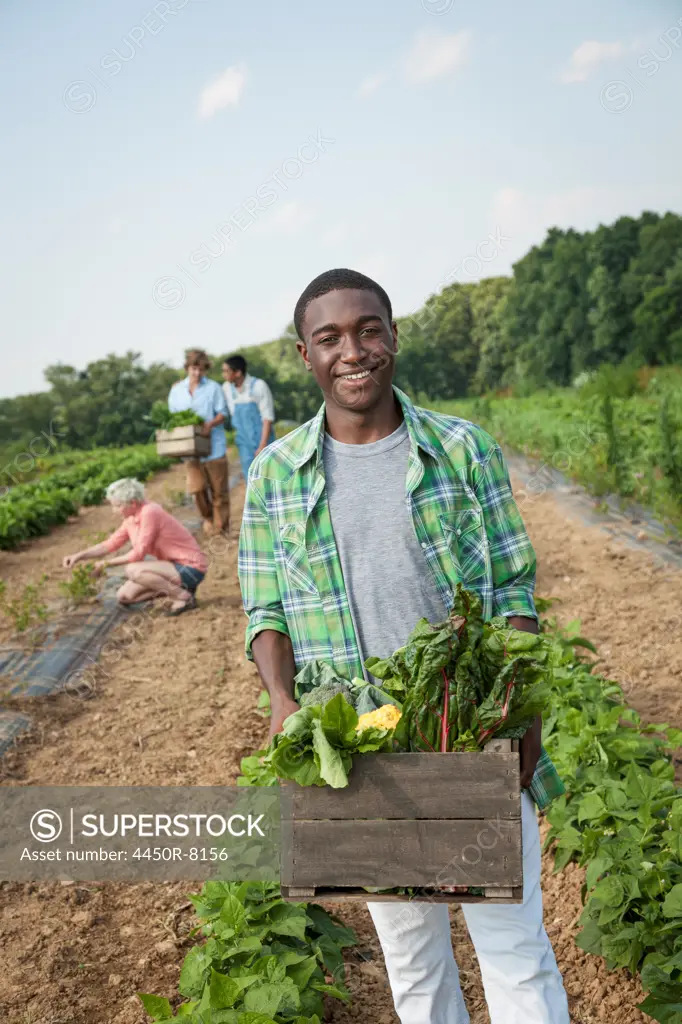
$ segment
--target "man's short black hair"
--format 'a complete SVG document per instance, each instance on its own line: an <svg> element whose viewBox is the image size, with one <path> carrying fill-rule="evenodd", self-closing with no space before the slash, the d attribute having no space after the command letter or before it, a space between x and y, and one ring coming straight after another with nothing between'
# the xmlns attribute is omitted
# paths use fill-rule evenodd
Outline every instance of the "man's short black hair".
<svg viewBox="0 0 682 1024"><path fill-rule="evenodd" d="M365 290L373 292L385 307L391 321L393 317L390 299L384 289L374 281L362 273L348 269L332 269L321 274L310 282L297 301L294 313L294 324L299 338L303 341L303 322L307 308L313 300L335 290L350 289Z"/></svg>
<svg viewBox="0 0 682 1024"><path fill-rule="evenodd" d="M243 356L237 354L229 356L224 359L224 363L228 365L233 371L246 374L247 368L247 363Z"/></svg>

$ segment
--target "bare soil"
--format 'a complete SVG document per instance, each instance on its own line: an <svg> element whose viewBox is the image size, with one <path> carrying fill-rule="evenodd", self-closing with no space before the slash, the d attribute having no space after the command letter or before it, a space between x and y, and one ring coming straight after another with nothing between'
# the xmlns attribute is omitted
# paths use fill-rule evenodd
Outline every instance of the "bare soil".
<svg viewBox="0 0 682 1024"><path fill-rule="evenodd" d="M175 620L154 611L131 615L114 633L101 655L92 698L82 702L64 695L27 706L35 726L0 763L4 785L71 784L198 785L234 783L242 756L263 745L268 727L255 709L259 686L256 673L243 654L244 619L236 574L236 543L234 539L211 550L211 568L199 592L200 608ZM146 1019L135 993L140 990L174 997L182 959L193 943L187 936L193 920L183 884L18 884L0 883L0 936L4 975L0 995L0 1020L13 1024L142 1024ZM549 493L524 506L524 516L539 558L539 594L562 599L554 609L562 622L580 617L583 633L598 644L604 673L626 683L629 700L645 718L682 723L682 630L674 628L682 607L682 572L656 567L649 554L621 547L596 528L569 521ZM582 953L574 944L583 872L572 866L558 876L551 875L551 858L545 858L545 918L570 999L574 1024L608 1021L635 1024L648 1020L634 1008L643 996L638 984L624 972L609 975L600 959ZM353 953L350 985L355 996L353 1007L331 1006L329 1019L336 1024L396 1024L377 939L363 905L343 910L344 921L356 928L364 959ZM0 574L16 586L45 570L56 588L62 555L92 541L84 537L112 528L111 515L103 508L91 510L16 554L0 553ZM489 1022L476 961L459 909L452 910L453 941L473 1024ZM182 491L181 469L162 474L148 488L155 499ZM241 491L232 493L236 523L240 514Z"/></svg>

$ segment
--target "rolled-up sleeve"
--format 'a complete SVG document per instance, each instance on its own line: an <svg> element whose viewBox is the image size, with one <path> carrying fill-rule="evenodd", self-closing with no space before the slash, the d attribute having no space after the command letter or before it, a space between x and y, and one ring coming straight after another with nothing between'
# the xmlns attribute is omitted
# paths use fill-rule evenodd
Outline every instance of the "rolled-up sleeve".
<svg viewBox="0 0 682 1024"><path fill-rule="evenodd" d="M107 553L113 553L123 547L129 540L129 536L128 527L124 521L111 536L104 541L104 545L106 549Z"/></svg>
<svg viewBox="0 0 682 1024"><path fill-rule="evenodd" d="M267 420L273 423L275 418L274 407L274 403L272 393L269 387L265 381L259 380L257 386L256 392L258 400L258 407L262 420Z"/></svg>
<svg viewBox="0 0 682 1024"><path fill-rule="evenodd" d="M248 617L246 633L246 657L253 661L252 648L253 639L263 630L273 630L290 636L281 599L270 524L262 497L258 491L259 481L250 480L247 489L240 533L238 563L238 571L244 609Z"/></svg>
<svg viewBox="0 0 682 1024"><path fill-rule="evenodd" d="M223 389L219 383L215 382L213 398L213 417L220 414L226 416L228 413L227 403Z"/></svg>
<svg viewBox="0 0 682 1024"><path fill-rule="evenodd" d="M483 512L491 563L493 586L493 615L537 617L534 599L536 572L536 559L534 550L525 528L519 509L514 499L506 462L499 446L494 444L484 461L475 465L472 474L475 491Z"/></svg>

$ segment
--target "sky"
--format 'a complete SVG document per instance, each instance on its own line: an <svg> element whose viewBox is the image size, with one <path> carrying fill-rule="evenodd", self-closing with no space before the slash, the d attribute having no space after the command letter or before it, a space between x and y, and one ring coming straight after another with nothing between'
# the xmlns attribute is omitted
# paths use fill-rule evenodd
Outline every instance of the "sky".
<svg viewBox="0 0 682 1024"><path fill-rule="evenodd" d="M679 98L682 93L682 5L664 0L576 0L571 4L499 0L366 0L236 3L231 0L125 0L96 4L82 0L0 0L0 133L4 155L0 165L0 280L1 398L44 389L44 367L60 362L79 368L110 353L140 352L145 360L179 365L188 346L225 353L277 337L291 319L297 297L313 276L332 267L349 266L375 278L386 288L397 315L408 315L446 283L503 274L553 226L589 230L625 214L682 209L682 137L679 131Z"/></svg>

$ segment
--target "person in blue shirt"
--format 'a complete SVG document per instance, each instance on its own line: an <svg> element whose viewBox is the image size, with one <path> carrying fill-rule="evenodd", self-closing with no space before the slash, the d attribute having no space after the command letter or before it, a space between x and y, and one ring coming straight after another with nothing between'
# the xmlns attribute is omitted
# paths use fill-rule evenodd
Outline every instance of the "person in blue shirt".
<svg viewBox="0 0 682 1024"><path fill-rule="evenodd" d="M193 349L186 353L185 367L188 377L172 386L168 399L169 410L173 413L192 410L204 420L203 434L211 438L211 452L206 458L186 460L188 492L193 495L202 518L204 531L208 533L229 533L230 509L228 479L227 447L224 423L227 412L226 402L220 385L206 376L211 364L205 350Z"/></svg>
<svg viewBox="0 0 682 1024"><path fill-rule="evenodd" d="M274 405L272 393L265 381L249 374L245 358L240 355L232 355L225 359L222 366L224 381L223 388L231 422L236 434L235 440L239 453L243 476L247 481L249 468L254 458L270 443L275 440L274 427Z"/></svg>

